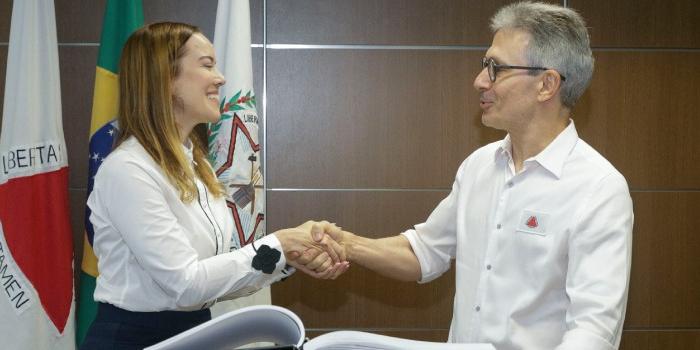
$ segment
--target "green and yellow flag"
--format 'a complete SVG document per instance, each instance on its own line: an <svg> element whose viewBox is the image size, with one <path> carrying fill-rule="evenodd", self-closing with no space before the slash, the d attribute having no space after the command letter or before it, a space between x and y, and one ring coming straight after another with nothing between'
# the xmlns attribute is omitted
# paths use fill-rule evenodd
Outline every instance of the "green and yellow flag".
<svg viewBox="0 0 700 350"><path fill-rule="evenodd" d="M118 109L118 66L121 53L124 44L132 32L143 25L142 0L108 0L106 5L97 64L90 133L89 173L87 195L89 196L93 188L94 177L102 161L111 151L114 138L117 133L116 117ZM85 234L81 272L78 307L76 341L80 345L96 315L97 307L93 295L98 274L97 261L92 248L94 231L89 220L91 210L86 206L85 221Z"/></svg>

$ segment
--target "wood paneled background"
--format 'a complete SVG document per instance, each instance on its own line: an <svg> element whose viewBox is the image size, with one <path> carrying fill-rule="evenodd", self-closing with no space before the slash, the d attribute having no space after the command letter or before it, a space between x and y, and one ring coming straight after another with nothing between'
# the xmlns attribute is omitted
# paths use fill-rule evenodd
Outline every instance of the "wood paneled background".
<svg viewBox="0 0 700 350"><path fill-rule="evenodd" d="M265 148L269 231L291 226L310 218L332 220L350 230L377 237L396 234L424 220L449 189L460 161L479 146L500 139L503 134L480 125L480 110L472 82L479 69L479 60L492 41L487 19L508 0L251 0L255 86L260 102L259 113L266 118ZM635 219L632 279L622 348L627 350L700 349L700 183L700 121L697 110L700 93L700 5L694 0L662 2L646 0L552 0L580 11L588 22L597 65L591 86L573 113L581 137L600 151L626 176L634 199ZM357 329L417 339L446 340L451 317L455 278L452 271L428 285L394 282L356 266L337 281L315 281L300 274L273 287L273 303L291 308L304 320L311 336L339 329ZM88 130L104 0L56 0L64 126L71 170L70 188L77 267L81 256L83 211L86 190ZM168 20L185 21L199 26L212 39L217 1L143 0L146 21ZM0 96L3 92L12 0L0 0Z"/></svg>

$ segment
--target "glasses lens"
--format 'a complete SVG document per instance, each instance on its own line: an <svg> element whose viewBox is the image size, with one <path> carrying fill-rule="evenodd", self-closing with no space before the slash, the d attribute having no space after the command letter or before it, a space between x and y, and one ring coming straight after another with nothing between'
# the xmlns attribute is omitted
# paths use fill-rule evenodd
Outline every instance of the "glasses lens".
<svg viewBox="0 0 700 350"><path fill-rule="evenodd" d="M487 68L487 71L490 79L493 83L495 80L495 72L494 61L493 59L484 57L481 61L482 66L482 70L483 68Z"/></svg>

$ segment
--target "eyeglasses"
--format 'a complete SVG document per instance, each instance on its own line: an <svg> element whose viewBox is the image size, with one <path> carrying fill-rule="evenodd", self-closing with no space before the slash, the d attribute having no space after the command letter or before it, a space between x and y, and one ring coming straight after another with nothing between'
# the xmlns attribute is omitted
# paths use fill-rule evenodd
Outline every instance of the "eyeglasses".
<svg viewBox="0 0 700 350"><path fill-rule="evenodd" d="M508 69L536 70L541 70L543 71L552 69L551 68L539 67L524 66L502 65L496 64L493 58L488 58L484 57L482 60L482 69L487 67L488 74L491 82L495 82L497 73L501 70ZM564 76L559 73L562 81L567 80Z"/></svg>

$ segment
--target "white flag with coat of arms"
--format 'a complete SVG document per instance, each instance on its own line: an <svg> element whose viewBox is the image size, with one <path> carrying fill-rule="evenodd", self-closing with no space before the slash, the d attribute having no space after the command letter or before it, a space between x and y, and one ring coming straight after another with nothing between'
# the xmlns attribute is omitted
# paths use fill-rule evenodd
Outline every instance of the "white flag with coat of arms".
<svg viewBox="0 0 700 350"><path fill-rule="evenodd" d="M260 121L256 107L257 101L253 86L250 16L249 0L219 0L217 11L214 40L218 68L227 80L226 84L220 89L221 113L221 120L217 123L209 125L208 133L209 158L219 179L225 186L227 193L227 203L235 222L235 231L232 235L231 249L237 249L265 235L265 204L264 181L260 166L261 160L261 147L258 137ZM213 317L238 308L253 305L270 304L270 292L268 287L250 296L217 303L212 309Z"/></svg>

